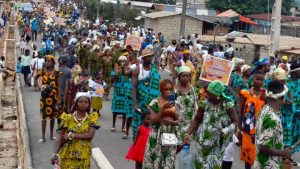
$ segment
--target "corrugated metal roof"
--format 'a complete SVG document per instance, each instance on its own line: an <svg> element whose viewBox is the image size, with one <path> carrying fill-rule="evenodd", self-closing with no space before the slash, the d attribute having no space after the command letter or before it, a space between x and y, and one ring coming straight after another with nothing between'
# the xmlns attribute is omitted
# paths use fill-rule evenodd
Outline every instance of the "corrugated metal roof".
<svg viewBox="0 0 300 169"><path fill-rule="evenodd" d="M141 7L145 7L149 8L153 7L154 3L143 2L135 1L130 1L131 5Z"/></svg>
<svg viewBox="0 0 300 169"><path fill-rule="evenodd" d="M247 16L247 17L255 19L263 20L267 21L271 21L272 14L264 13L260 14L255 14ZM300 17L296 17L290 16L281 15L281 22L285 22L298 21L300 20Z"/></svg>
<svg viewBox="0 0 300 169"><path fill-rule="evenodd" d="M296 49L294 50L285 50L283 51L288 53L300 55L300 49Z"/></svg>
<svg viewBox="0 0 300 169"><path fill-rule="evenodd" d="M176 12L163 11L159 11L159 12L148 13L142 16L145 17L153 19L158 18L171 16L181 14Z"/></svg>
<svg viewBox="0 0 300 169"><path fill-rule="evenodd" d="M240 35L244 35L243 37L238 37L238 36L234 38L234 43L240 43L251 44L255 45L268 46L270 42L269 37L268 35L254 34L247 33L245 37L245 35L246 34L242 34ZM280 36L280 50L291 51L297 52L299 50L300 46L300 38L287 36ZM206 41L209 42L213 42L214 36L206 35L203 35L199 36L200 40ZM216 42L226 42L227 37L226 35L224 36L216 36ZM296 51L295 49L296 47Z"/></svg>
<svg viewBox="0 0 300 169"><path fill-rule="evenodd" d="M218 24L224 26L229 26L233 23L232 20L226 17L210 16L200 15L202 16L196 16L197 19L211 23L216 24Z"/></svg>

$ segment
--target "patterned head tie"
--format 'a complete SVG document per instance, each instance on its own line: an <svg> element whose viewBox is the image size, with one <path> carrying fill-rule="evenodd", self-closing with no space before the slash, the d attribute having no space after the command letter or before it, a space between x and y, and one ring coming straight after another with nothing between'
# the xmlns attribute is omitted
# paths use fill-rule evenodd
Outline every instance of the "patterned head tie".
<svg viewBox="0 0 300 169"><path fill-rule="evenodd" d="M286 85L284 85L284 90L282 92L275 94L271 91L266 91L266 96L273 99L278 99L284 96L285 96L288 91L288 89Z"/></svg>
<svg viewBox="0 0 300 169"><path fill-rule="evenodd" d="M226 99L230 99L229 97L224 94L225 87L223 83L219 81L214 81L210 83L207 90L212 94L218 97L219 96L221 96Z"/></svg>
<svg viewBox="0 0 300 169"><path fill-rule="evenodd" d="M55 56L51 55L46 55L45 58L45 60L49 60L52 61L53 65L54 64L57 62L55 60Z"/></svg>

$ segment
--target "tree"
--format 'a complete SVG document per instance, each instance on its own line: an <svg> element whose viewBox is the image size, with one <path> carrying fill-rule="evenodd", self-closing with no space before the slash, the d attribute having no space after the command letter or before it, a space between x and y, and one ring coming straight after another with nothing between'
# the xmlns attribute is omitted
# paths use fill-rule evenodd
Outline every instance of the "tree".
<svg viewBox="0 0 300 169"><path fill-rule="evenodd" d="M224 11L230 9L231 9L243 15L255 14L262 13L267 13L268 11L268 1L269 1L269 10L271 13L274 0L210 0L206 0L205 3L206 3L206 7L210 9L214 9L220 11ZM285 0L282 4L282 14L287 15L288 15L291 7L291 2L294 0Z"/></svg>

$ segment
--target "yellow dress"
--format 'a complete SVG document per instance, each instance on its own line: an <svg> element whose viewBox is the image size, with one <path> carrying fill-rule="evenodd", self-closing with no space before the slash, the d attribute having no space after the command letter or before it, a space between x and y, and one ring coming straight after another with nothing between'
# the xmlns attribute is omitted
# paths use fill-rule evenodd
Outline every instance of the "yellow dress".
<svg viewBox="0 0 300 169"><path fill-rule="evenodd" d="M91 149L92 149L91 140L73 140L70 142L66 141L62 146L60 149L59 154L61 158L61 169L89 169L90 167L90 155L92 154ZM88 116L81 126L82 127L79 127L73 116L73 114L69 114L63 113L60 117L62 121L61 123L61 127L68 133L72 131L76 134L81 134L88 133L90 127L93 127L97 129L100 127L98 123L98 112L94 112L88 115Z"/></svg>

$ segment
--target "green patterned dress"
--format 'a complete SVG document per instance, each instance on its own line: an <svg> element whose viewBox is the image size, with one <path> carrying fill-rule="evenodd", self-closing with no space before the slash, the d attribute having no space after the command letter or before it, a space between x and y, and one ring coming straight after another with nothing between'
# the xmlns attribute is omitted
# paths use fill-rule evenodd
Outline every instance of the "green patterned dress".
<svg viewBox="0 0 300 169"><path fill-rule="evenodd" d="M197 110L196 102L197 100L197 96L194 88L192 86L191 90L186 93L184 93L175 88L175 92L176 98L175 104L177 116L178 116L180 121L178 126L177 127L177 131L179 142L180 144L184 140L185 134L186 134L191 123L195 114L196 114Z"/></svg>
<svg viewBox="0 0 300 169"><path fill-rule="evenodd" d="M166 125L158 124L153 124L151 133L148 140L144 156L143 169L175 169L176 153L177 146L162 146L161 141L161 134L164 133L172 133L176 134L176 130L175 127ZM154 112L158 113L159 111L159 103L158 99L155 99L150 102L149 107L151 107Z"/></svg>
<svg viewBox="0 0 300 169"><path fill-rule="evenodd" d="M222 162L225 149L232 139L233 134L235 129L235 125L231 123L230 117L228 113L229 109L233 108L233 103L231 102L224 101L218 105L213 105L206 100L200 100L199 105L204 111L203 118L203 122L199 126L196 136L195 141L195 165L196 169L221 169ZM220 135L223 128L228 128L228 132L222 138Z"/></svg>
<svg viewBox="0 0 300 169"><path fill-rule="evenodd" d="M256 160L254 166L255 169L278 169L283 167L280 164L282 160L283 159L279 156L270 156L259 152L259 146L262 145L266 146L266 147L275 149L279 150L283 150L284 145L283 142L283 130L280 117L280 113L279 111L277 112L273 110L270 106L266 105L262 108L262 109L257 119L257 124L256 139L255 139L257 147L257 153Z"/></svg>
<svg viewBox="0 0 300 169"><path fill-rule="evenodd" d="M152 100L159 97L160 95L159 85L160 79L160 75L157 69L153 64L152 66L150 74L150 75L141 80L138 80L137 98L137 103L142 112L148 109L147 108L147 107ZM138 112L134 111L133 114L132 128L133 130L133 137L135 138L137 131L138 128L141 123L141 114Z"/></svg>

